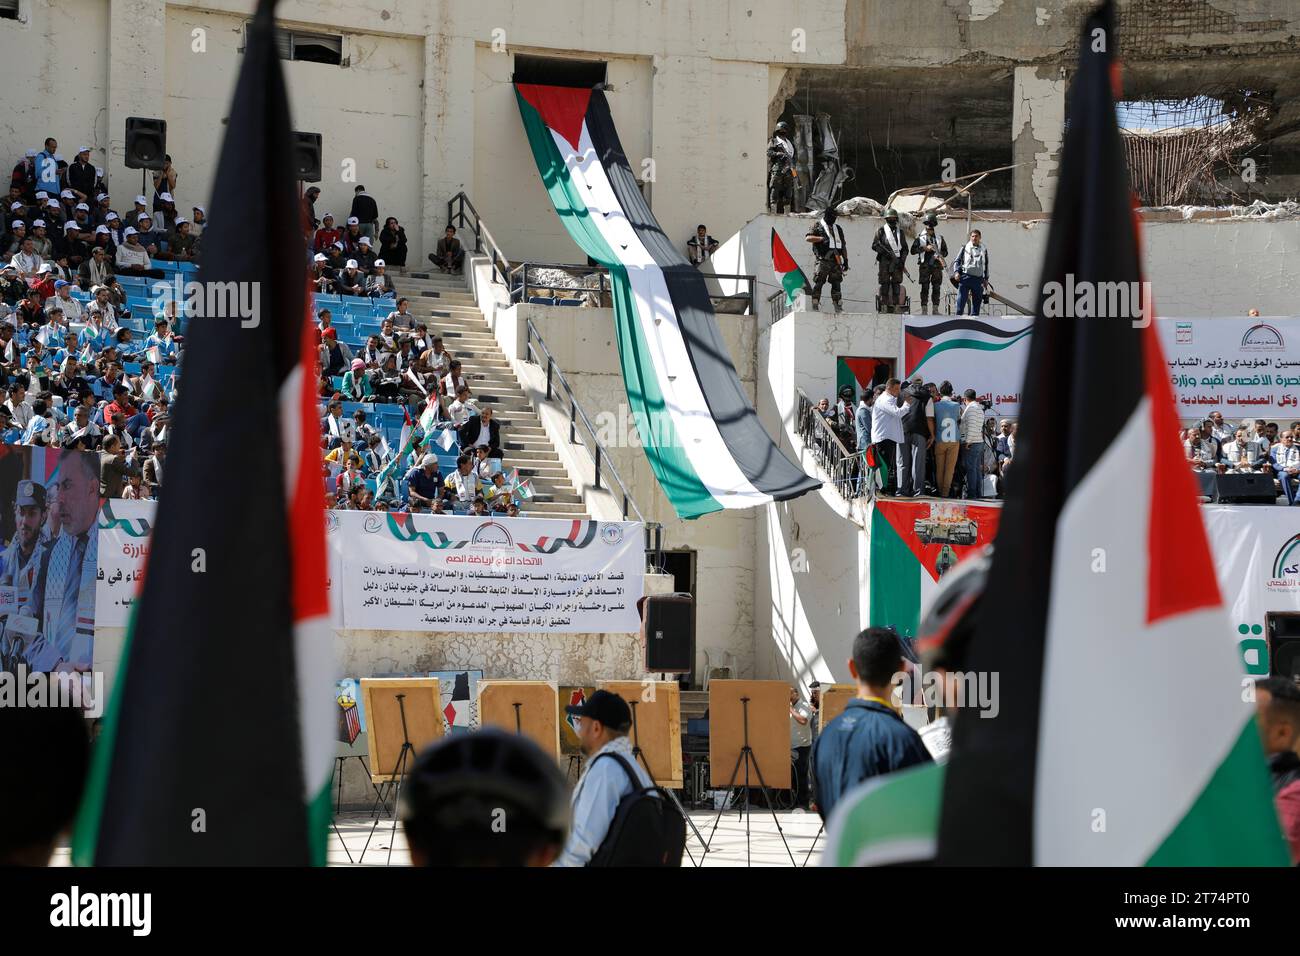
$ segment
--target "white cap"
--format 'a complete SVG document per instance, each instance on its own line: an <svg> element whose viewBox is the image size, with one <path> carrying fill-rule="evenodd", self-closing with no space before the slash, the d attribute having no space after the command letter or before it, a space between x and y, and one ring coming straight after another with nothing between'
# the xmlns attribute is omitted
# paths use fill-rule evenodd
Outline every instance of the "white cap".
<svg viewBox="0 0 1300 956"><path fill-rule="evenodd" d="M334 219L333 214L326 212L322 218L322 221L326 220L330 220Z"/></svg>
<svg viewBox="0 0 1300 956"><path fill-rule="evenodd" d="M134 202L139 205L147 205L147 200L144 195L136 195Z"/></svg>
<svg viewBox="0 0 1300 956"><path fill-rule="evenodd" d="M90 206L83 202L76 204L75 209L76 210L89 212Z"/></svg>
<svg viewBox="0 0 1300 956"><path fill-rule="evenodd" d="M99 202L105 199L109 198L109 194L105 193L97 194L95 198L97 202Z"/></svg>
<svg viewBox="0 0 1300 956"><path fill-rule="evenodd" d="M59 202L55 199L51 198L46 203L46 207L49 208L59 209L60 207Z"/></svg>
<svg viewBox="0 0 1300 956"><path fill-rule="evenodd" d="M78 149L77 154L78 156L82 153L89 153L92 149L88 146L83 146Z"/></svg>
<svg viewBox="0 0 1300 956"><path fill-rule="evenodd" d="M346 268L354 269L358 269L358 264L357 260L353 259L349 259L346 263Z"/></svg>
<svg viewBox="0 0 1300 956"><path fill-rule="evenodd" d="M46 191L38 191L36 194L36 199L39 201L46 200L50 197Z"/></svg>
<svg viewBox="0 0 1300 956"><path fill-rule="evenodd" d="M197 211L201 214L206 215L206 209L201 205L196 205L192 207L193 211Z"/></svg>
<svg viewBox="0 0 1300 956"><path fill-rule="evenodd" d="M45 220L41 219L37 219L33 221L32 226L34 228L42 228L46 226Z"/></svg>
<svg viewBox="0 0 1300 956"><path fill-rule="evenodd" d="M314 255L313 260L315 262L326 262L327 260L326 256L322 253L318 253Z"/></svg>
<svg viewBox="0 0 1300 956"><path fill-rule="evenodd" d="M332 247L341 251L345 248L342 243L337 241L331 245Z"/></svg>
<svg viewBox="0 0 1300 956"><path fill-rule="evenodd" d="M21 226L25 228L25 221L16 219L11 223L10 228L11 230Z"/></svg>
<svg viewBox="0 0 1300 956"><path fill-rule="evenodd" d="M26 158L35 158L38 154L36 150L32 149L27 149L25 155Z"/></svg>
<svg viewBox="0 0 1300 956"><path fill-rule="evenodd" d="M174 225L178 226L182 224L187 224L191 221L189 219L182 217L177 217L174 221Z"/></svg>
<svg viewBox="0 0 1300 956"><path fill-rule="evenodd" d="M124 236L138 235L138 231L133 227L127 226L123 233ZM105 229L103 230L108 231L106 227L101 226L100 228Z"/></svg>
<svg viewBox="0 0 1300 956"><path fill-rule="evenodd" d="M65 222L63 227L66 232L75 229L79 228L78 224L74 220L69 220Z"/></svg>
<svg viewBox="0 0 1300 956"><path fill-rule="evenodd" d="M356 217L349 217L347 220L347 225L359 225L359 219Z"/></svg>
<svg viewBox="0 0 1300 956"><path fill-rule="evenodd" d="M146 212L142 212L137 218L137 221L141 221L146 220L152 222L152 216Z"/></svg>
<svg viewBox="0 0 1300 956"><path fill-rule="evenodd" d="M376 259L374 263L373 262L373 267L378 268L382 268L386 265L384 259Z"/></svg>
<svg viewBox="0 0 1300 956"><path fill-rule="evenodd" d="M111 231L109 229L106 225L100 225L95 228L95 234L110 234Z"/></svg>
<svg viewBox="0 0 1300 956"><path fill-rule="evenodd" d="M172 195L168 192L162 192L159 197L160 201L165 202L174 202Z"/></svg>
<svg viewBox="0 0 1300 956"><path fill-rule="evenodd" d="M114 210L110 209L106 215L106 221L120 220L118 213Z"/></svg>
<svg viewBox="0 0 1300 956"><path fill-rule="evenodd" d="M61 198L74 198L75 194L71 189L63 189L60 194Z"/></svg>
<svg viewBox="0 0 1300 956"><path fill-rule="evenodd" d="M371 242L369 236L362 236L358 241L360 245L370 246Z"/></svg>
<svg viewBox="0 0 1300 956"><path fill-rule="evenodd" d="M11 204L10 208L11 210L25 207L21 201L16 201Z"/></svg>
<svg viewBox="0 0 1300 956"><path fill-rule="evenodd" d="M52 267L47 263L43 263L37 270L38 274L52 272Z"/></svg>

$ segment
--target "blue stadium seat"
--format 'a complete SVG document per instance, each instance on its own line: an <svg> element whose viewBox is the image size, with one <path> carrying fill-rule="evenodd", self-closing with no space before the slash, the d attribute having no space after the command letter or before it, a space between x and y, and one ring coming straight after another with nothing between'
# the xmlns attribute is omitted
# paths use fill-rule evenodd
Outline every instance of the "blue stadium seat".
<svg viewBox="0 0 1300 956"><path fill-rule="evenodd" d="M123 362L123 372L128 375L138 375L141 371L141 363L137 362Z"/></svg>

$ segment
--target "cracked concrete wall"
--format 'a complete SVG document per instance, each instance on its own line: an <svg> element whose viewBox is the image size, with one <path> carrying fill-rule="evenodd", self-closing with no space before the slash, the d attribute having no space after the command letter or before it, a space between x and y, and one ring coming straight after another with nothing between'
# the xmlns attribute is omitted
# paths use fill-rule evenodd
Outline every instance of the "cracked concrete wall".
<svg viewBox="0 0 1300 956"><path fill-rule="evenodd" d="M1012 171L1012 208L1017 211L1051 211L1064 132L1065 96L1068 83L1057 66L1041 67L1017 67L1014 72L1012 124L1013 162L1021 165Z"/></svg>

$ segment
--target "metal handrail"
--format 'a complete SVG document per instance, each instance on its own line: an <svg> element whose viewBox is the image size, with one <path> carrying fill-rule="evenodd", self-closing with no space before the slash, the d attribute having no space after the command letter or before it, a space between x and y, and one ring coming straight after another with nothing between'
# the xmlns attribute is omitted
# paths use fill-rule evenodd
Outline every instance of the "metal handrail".
<svg viewBox="0 0 1300 956"><path fill-rule="evenodd" d="M662 567L662 527L658 522L647 522L628 490L612 461L611 457L599 440L594 427L548 347L531 319L527 319L525 360L540 367L545 359L546 375L546 401L551 401L558 388L562 388L569 407L569 443L586 446L592 451L595 468L595 489L602 489L602 472L607 469L622 498L622 516L627 521L630 511L645 528L647 551L653 551L656 556L655 567ZM580 422L590 438L580 435L578 428ZM605 487L613 491L607 479Z"/></svg>
<svg viewBox="0 0 1300 956"><path fill-rule="evenodd" d="M798 406L796 431L802 441L845 499L874 495L874 490L867 478L863 452L854 452L849 450L832 427L819 412L815 404L800 387L796 387Z"/></svg>
<svg viewBox="0 0 1300 956"><path fill-rule="evenodd" d="M475 253L484 252L484 239L486 241L492 267L492 282L504 283L503 276L510 270L510 262L488 230L480 215L464 191L461 191L448 202L448 212L447 221L449 225L458 226L468 225L473 229L475 236Z"/></svg>
<svg viewBox="0 0 1300 956"><path fill-rule="evenodd" d="M768 306L769 320L774 323L785 317L791 310L788 294L784 289L780 289L768 297Z"/></svg>
<svg viewBox="0 0 1300 956"><path fill-rule="evenodd" d="M512 301L527 301L529 288L541 288L599 295L602 303L606 292L613 288L607 278L609 271L605 266L568 263L525 261L508 270L506 284L510 290ZM530 280L530 274L540 269L550 269L564 272L599 276L597 287L578 284L575 276L575 284L557 284L547 281ZM757 281L755 275L737 274L701 273L707 278L745 282L749 304L746 314L757 315L756 295ZM711 300L733 298L725 295L710 296Z"/></svg>

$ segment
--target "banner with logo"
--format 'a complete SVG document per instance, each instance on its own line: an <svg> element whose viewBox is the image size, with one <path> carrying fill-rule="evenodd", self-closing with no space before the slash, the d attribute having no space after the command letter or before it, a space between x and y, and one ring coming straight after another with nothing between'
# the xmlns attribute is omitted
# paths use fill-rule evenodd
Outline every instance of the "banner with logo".
<svg viewBox="0 0 1300 956"><path fill-rule="evenodd" d="M1300 616L1300 521L1292 519L1293 509L1277 506L1206 506L1203 510L1207 532L1232 633L1226 636L1235 641L1241 654L1244 674L1265 676L1269 671L1269 635L1287 615Z"/></svg>
<svg viewBox="0 0 1300 956"><path fill-rule="evenodd" d="M1300 418L1300 318L1217 317L1188 319L1162 318L1155 321L1182 419L1202 418L1217 410L1230 420L1246 418ZM959 392L973 387L981 401L990 402L995 416L1017 417L1020 413L1021 391L1033 322L1029 317L907 316L903 319L902 365L905 379L918 375L928 382L950 381ZM1098 370L1098 387L1104 387L1105 369Z"/></svg>
<svg viewBox="0 0 1300 956"><path fill-rule="evenodd" d="M341 593L346 628L411 631L521 632L538 631L579 633L630 632L640 629L637 602L643 595L644 545L641 523L527 519L492 520L485 517L337 512L343 546Z"/></svg>
<svg viewBox="0 0 1300 956"><path fill-rule="evenodd" d="M904 637L915 637L921 610L936 590L942 577L969 554L991 543L995 537L1001 512L1001 505L933 500L921 501L877 499L872 506L870 526L870 575L868 617L870 626L892 626Z"/></svg>
<svg viewBox="0 0 1300 956"><path fill-rule="evenodd" d="M143 577L157 502L150 500L104 499L101 504L99 514L99 564L97 575L95 622L97 627L126 627L139 584Z"/></svg>

